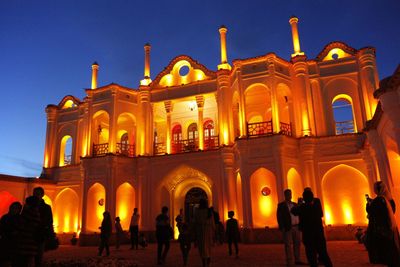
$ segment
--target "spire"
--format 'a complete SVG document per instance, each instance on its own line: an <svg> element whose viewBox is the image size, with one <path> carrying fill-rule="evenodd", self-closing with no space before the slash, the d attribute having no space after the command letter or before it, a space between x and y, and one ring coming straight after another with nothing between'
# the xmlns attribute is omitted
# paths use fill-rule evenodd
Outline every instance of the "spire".
<svg viewBox="0 0 400 267"><path fill-rule="evenodd" d="M151 45L148 43L147 42L144 46L145 57L144 68L144 79L140 81L140 84L143 85L148 85L151 83L150 74L150 55Z"/></svg>
<svg viewBox="0 0 400 267"><path fill-rule="evenodd" d="M292 55L292 57L294 57L298 55L305 55L303 54L305 53L301 52L299 38L298 29L297 24L299 20L296 16L291 16L291 19L290 17L289 22L291 26L292 32L292 36L294 52Z"/></svg>
<svg viewBox="0 0 400 267"><path fill-rule="evenodd" d="M218 69L225 69L230 70L231 68L231 67L228 62L227 58L226 39L227 28L223 25L219 28L220 37L221 55L221 64L218 65Z"/></svg>
<svg viewBox="0 0 400 267"><path fill-rule="evenodd" d="M92 76L91 89L95 89L97 88L97 84L98 72L99 66L97 62L94 62L91 67L92 67Z"/></svg>

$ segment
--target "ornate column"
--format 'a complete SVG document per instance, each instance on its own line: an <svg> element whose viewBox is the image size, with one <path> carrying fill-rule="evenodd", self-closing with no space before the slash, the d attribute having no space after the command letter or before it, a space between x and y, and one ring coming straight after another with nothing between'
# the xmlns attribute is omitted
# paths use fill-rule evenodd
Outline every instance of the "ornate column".
<svg viewBox="0 0 400 267"><path fill-rule="evenodd" d="M310 91L310 85L308 77L308 68L306 60L306 56L302 55L299 55L292 58L293 65L295 76L295 83L298 90L300 114L301 114L301 120L302 124L301 131L302 136L310 136L312 132L311 131L311 126L309 108L307 98L307 91Z"/></svg>
<svg viewBox="0 0 400 267"><path fill-rule="evenodd" d="M234 152L232 148L230 147L224 147L221 151L224 164L224 173L225 187L226 197L227 201L226 202L227 210L234 210L237 214L236 196L237 198L236 190L236 186L234 168Z"/></svg>
<svg viewBox="0 0 400 267"><path fill-rule="evenodd" d="M228 103L232 99L228 99L229 92L228 91L230 87L229 77L230 71L226 70L217 70L217 101L218 106L219 128L220 144L228 145L233 141L230 135L229 124L228 126L229 121L228 112L232 112L227 109Z"/></svg>
<svg viewBox="0 0 400 267"><path fill-rule="evenodd" d="M280 131L279 107L277 97L277 91L275 79L275 70L274 61L272 60L268 60L267 65L268 65L269 77L269 83L268 83L271 90L271 108L272 112L271 116L272 120L273 130L274 133L279 133Z"/></svg>
<svg viewBox="0 0 400 267"><path fill-rule="evenodd" d="M377 101L373 95L374 92L378 87L379 80L376 67L375 52L375 48L364 48L357 52L359 67L359 73L361 85L361 90L360 94L362 97L364 104L365 117L364 121L371 120L374 113L377 105Z"/></svg>
<svg viewBox="0 0 400 267"><path fill-rule="evenodd" d="M148 124L151 120L152 114L152 109L150 99L151 96L150 91L150 87L142 85L139 88L139 103L140 109L139 114L140 120L137 125L138 133L138 141L139 147L138 145L137 151L138 155L151 155L151 145L153 141L153 132L151 128L153 126Z"/></svg>
<svg viewBox="0 0 400 267"><path fill-rule="evenodd" d="M99 66L97 62L94 62L92 65L92 76L91 89L95 89L97 88L98 72Z"/></svg>
<svg viewBox="0 0 400 267"><path fill-rule="evenodd" d="M196 101L198 109L198 129L199 145L199 149L204 150L204 137L203 120L203 116L204 100L204 96L200 95L196 96Z"/></svg>
<svg viewBox="0 0 400 267"><path fill-rule="evenodd" d="M46 108L47 119L46 140L45 146L44 161L44 165L43 163L44 168L47 168L56 166L56 148L57 144L56 140L57 136L56 137L57 131L57 106L53 105L48 105Z"/></svg>
<svg viewBox="0 0 400 267"><path fill-rule="evenodd" d="M292 37L294 52L292 55L292 57L299 55L304 55L304 53L302 51L301 53L300 44L298 31L298 27L297 25L299 20L298 19L296 16L292 16L289 20L290 26L291 24L292 33Z"/></svg>
<svg viewBox="0 0 400 267"><path fill-rule="evenodd" d="M246 113L245 98L245 91L244 93L245 88L243 88L242 83L242 64L239 62L235 63L234 62L236 69L236 74L238 87L239 93L239 112L238 116L239 118L239 122L240 136L244 136L247 135Z"/></svg>
<svg viewBox="0 0 400 267"><path fill-rule="evenodd" d="M172 138L171 119L171 115L173 110L173 106L171 101L169 100L167 101L165 101L164 104L167 116L167 124L166 141L166 152L169 154L171 154L172 150L171 146L172 142Z"/></svg>
<svg viewBox="0 0 400 267"><path fill-rule="evenodd" d="M117 134L117 117L118 115L116 111L117 94L117 90L114 86L111 89L111 104L110 102L111 107L110 112L110 118L109 141L109 151L110 153L114 153L116 152Z"/></svg>

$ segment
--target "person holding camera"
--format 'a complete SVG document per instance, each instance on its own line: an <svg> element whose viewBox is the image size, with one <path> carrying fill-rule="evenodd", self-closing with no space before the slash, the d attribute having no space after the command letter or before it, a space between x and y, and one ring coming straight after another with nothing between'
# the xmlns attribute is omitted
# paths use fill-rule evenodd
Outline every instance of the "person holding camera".
<svg viewBox="0 0 400 267"><path fill-rule="evenodd" d="M291 209L291 213L299 217L299 226L303 236L303 243L305 247L307 259L310 267L318 267L318 259L327 267L333 267L332 263L327 251L326 242L322 221L323 213L321 203L319 199L314 197L313 193L310 188L305 188L303 194L303 198L304 202L297 206Z"/></svg>
<svg viewBox="0 0 400 267"><path fill-rule="evenodd" d="M300 260L300 253L301 233L299 229L299 217L291 213L290 210L295 207L297 207L296 203L291 201L292 197L292 193L290 189L286 189L284 192L284 196L285 200L279 203L277 209L277 217L279 228L283 235L283 239L285 247L286 260L287 266L294 266L294 264L299 265L303 264Z"/></svg>

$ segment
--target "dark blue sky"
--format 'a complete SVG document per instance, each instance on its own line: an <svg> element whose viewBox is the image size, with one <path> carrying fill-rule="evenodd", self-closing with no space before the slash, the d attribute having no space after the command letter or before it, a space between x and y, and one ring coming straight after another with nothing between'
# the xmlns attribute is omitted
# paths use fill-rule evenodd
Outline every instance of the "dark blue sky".
<svg viewBox="0 0 400 267"><path fill-rule="evenodd" d="M57 104L66 95L71 94L81 99L85 96L83 88L90 88L91 64L95 61L100 62L99 86L113 82L136 89L143 74L143 46L147 41L152 44L151 61L151 75L153 79L176 55L187 54L214 71L219 61L219 38L218 29L221 24L228 26L228 58L230 62L234 59L251 57L273 52L288 61L292 52L291 33L288 18L294 14L300 18L299 27L301 47L309 58L313 58L331 41L343 41L357 49L366 46L376 46L378 70L381 78L391 74L399 63L400 29L398 18L400 11L400 1L327 1L323 0L313 1L242 1L220 1L216 0L206 1L122 1L118 0L74 1L21 1L0 1L0 75L2 103L0 107L1 120L0 157L0 173L30 176L39 176L42 166L46 126L45 108L47 104Z"/></svg>

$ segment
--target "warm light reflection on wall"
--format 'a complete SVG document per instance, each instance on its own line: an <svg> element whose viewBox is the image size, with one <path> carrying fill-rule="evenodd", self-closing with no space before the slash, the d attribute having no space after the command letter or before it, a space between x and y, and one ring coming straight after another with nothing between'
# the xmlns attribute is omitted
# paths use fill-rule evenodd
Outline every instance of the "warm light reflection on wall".
<svg viewBox="0 0 400 267"><path fill-rule="evenodd" d="M121 225L124 230L128 230L129 228L131 215L133 214L133 210L135 206L135 191L133 187L128 183L126 182L119 186L116 193L116 216L119 216L121 221Z"/></svg>
<svg viewBox="0 0 400 267"><path fill-rule="evenodd" d="M276 179L273 173L268 170L264 168L260 168L252 174L250 178L251 199L253 220L253 225L255 228L274 227L277 225L276 216L276 208L278 200L276 188ZM266 186L269 187L271 191L271 194L267 196L263 196L261 193L262 188Z"/></svg>
<svg viewBox="0 0 400 267"><path fill-rule="evenodd" d="M160 80L159 84L162 86L179 86L183 84L188 84L194 82L203 80L207 78L205 74L202 70L198 69L194 69L191 65L189 61L185 60L180 60L173 66L171 72L163 76ZM189 70L187 74L183 75L181 75L180 71L182 67L188 67Z"/></svg>
<svg viewBox="0 0 400 267"><path fill-rule="evenodd" d="M352 224L356 224L363 225L367 224L367 215L365 209L365 194L370 194L370 189L368 181L364 174L354 168L344 164L340 164L327 171L322 180L322 194L324 202L325 211L325 217L330 216L330 218L325 218L327 224L343 225Z"/></svg>
<svg viewBox="0 0 400 267"><path fill-rule="evenodd" d="M288 171L287 177L288 189L290 189L292 192L292 199L295 203L299 197L302 197L302 195L304 187L300 176L296 169L292 168Z"/></svg>
<svg viewBox="0 0 400 267"><path fill-rule="evenodd" d="M88 191L87 204L87 216L86 214L87 222L87 226L86 226L88 231L98 232L99 230L98 228L101 224L101 222L103 218L103 213L105 210L105 204L101 205L100 206L99 202L101 199L104 204L106 202L105 191L105 187L98 183L93 184Z"/></svg>
<svg viewBox="0 0 400 267"><path fill-rule="evenodd" d="M44 167L47 168L49 167L49 157L47 151L45 154Z"/></svg>
<svg viewBox="0 0 400 267"><path fill-rule="evenodd" d="M78 196L75 191L69 188L66 188L58 194L55 201L54 218L54 223L56 232L61 233L67 233L76 232L78 229L77 223L78 221L79 201Z"/></svg>

